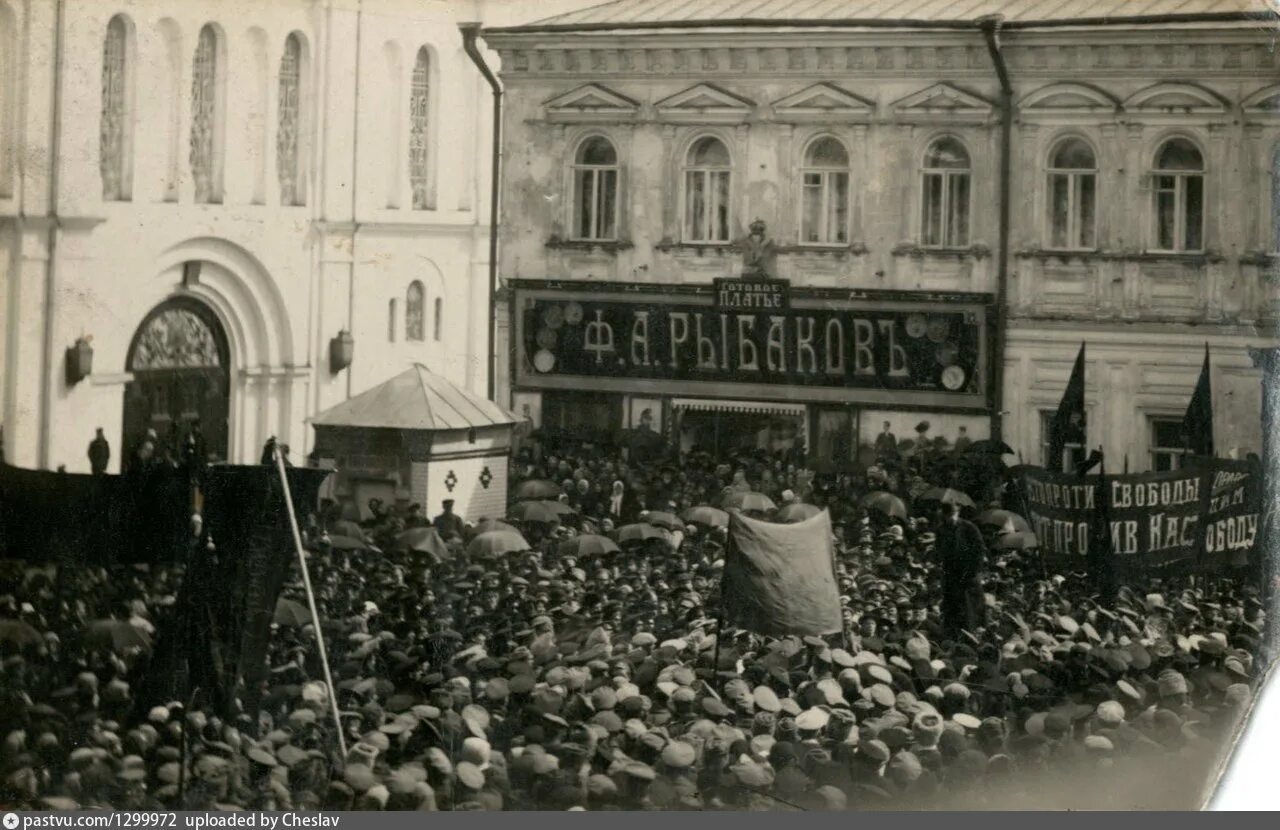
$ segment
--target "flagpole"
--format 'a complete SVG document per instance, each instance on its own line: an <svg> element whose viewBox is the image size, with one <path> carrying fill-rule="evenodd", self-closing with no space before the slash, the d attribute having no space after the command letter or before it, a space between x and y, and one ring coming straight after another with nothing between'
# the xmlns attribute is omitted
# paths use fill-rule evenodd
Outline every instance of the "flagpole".
<svg viewBox="0 0 1280 830"><path fill-rule="evenodd" d="M273 449L273 455L282 486L292 534L317 642L331 709L342 759L345 764L347 752L336 696L336 689L333 683L323 634L308 569L305 553L281 451L277 444Z"/></svg>

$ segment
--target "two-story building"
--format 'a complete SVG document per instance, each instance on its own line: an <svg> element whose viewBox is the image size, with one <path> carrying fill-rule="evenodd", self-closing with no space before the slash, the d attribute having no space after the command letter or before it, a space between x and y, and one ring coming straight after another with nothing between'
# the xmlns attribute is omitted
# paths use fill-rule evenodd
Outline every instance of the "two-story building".
<svg viewBox="0 0 1280 830"><path fill-rule="evenodd" d="M611 431L648 421L682 446L786 448L803 439L813 461L851 461L887 430L900 442L928 422L927 438L986 438L993 428L1028 462L1044 461L1047 415L1056 408L1081 342L1087 346L1087 444L1138 470L1178 464L1180 420L1209 346L1218 452L1243 455L1260 447L1260 384L1245 347L1276 343L1277 151L1280 147L1280 63L1252 2L1186 2L1170 14L1148 12L1149 4L1111 3L1105 19L1071 17L1073 7L1023 3L679 3L620 0L529 25L486 30L488 45L500 53L505 94L500 272L511 302L498 330L512 357L500 384L515 410L545 427ZM717 291L716 279L737 277L762 250L785 285ZM764 238L749 238L756 219L765 223Z"/></svg>

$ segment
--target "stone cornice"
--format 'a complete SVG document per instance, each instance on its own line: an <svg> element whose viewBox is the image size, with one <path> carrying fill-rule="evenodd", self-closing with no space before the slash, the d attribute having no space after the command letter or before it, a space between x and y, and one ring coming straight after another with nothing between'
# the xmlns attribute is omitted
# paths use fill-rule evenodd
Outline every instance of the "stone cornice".
<svg viewBox="0 0 1280 830"><path fill-rule="evenodd" d="M664 42L640 38L601 42L585 37L558 42L512 35L495 36L493 45L500 51L504 78L546 77L590 79L616 77L743 78L811 77L818 80L838 79L847 75L897 77L991 75L990 59L980 37L967 33L932 33L896 44L859 42L815 35L793 43L785 34L770 42L726 34L698 45L689 38ZM1071 77L1077 72L1088 78L1145 75L1176 77L1231 76L1263 82L1276 76L1280 55L1271 51L1266 37L1256 32L1251 38L1194 39L1182 44L1150 35L1143 40L1071 42L1065 37L1055 42L1006 43L1004 54L1016 78Z"/></svg>

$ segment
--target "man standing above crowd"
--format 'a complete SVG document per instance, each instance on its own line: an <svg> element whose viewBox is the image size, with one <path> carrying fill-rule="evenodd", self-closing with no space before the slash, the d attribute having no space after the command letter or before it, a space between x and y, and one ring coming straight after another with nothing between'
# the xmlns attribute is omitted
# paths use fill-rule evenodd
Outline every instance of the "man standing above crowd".
<svg viewBox="0 0 1280 830"><path fill-rule="evenodd" d="M962 630L973 632L984 624L984 603L982 577L985 568L987 551L981 532L973 523L961 518L959 504L944 504L940 505L937 546L942 575L942 601L941 605L943 626L948 635L955 636Z"/></svg>
<svg viewBox="0 0 1280 830"><path fill-rule="evenodd" d="M442 501L443 512L433 519L433 525L442 539L447 540L456 537L461 539L465 526L462 518L453 512L454 499L446 499Z"/></svg>

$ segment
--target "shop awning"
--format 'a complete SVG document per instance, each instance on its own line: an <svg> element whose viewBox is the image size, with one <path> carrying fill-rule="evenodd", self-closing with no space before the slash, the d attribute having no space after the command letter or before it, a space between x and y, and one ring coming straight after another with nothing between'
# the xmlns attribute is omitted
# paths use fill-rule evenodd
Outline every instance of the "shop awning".
<svg viewBox="0 0 1280 830"><path fill-rule="evenodd" d="M496 404L459 386L419 364L375 387L312 417L309 422L316 426L383 428L410 430L457 430L515 424L516 418Z"/></svg>
<svg viewBox="0 0 1280 830"><path fill-rule="evenodd" d="M797 417L804 417L807 411L806 405L781 402L751 401L712 399L677 398L672 400L672 407L693 411L712 411L786 415Z"/></svg>

